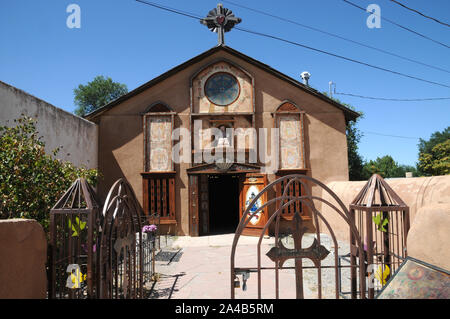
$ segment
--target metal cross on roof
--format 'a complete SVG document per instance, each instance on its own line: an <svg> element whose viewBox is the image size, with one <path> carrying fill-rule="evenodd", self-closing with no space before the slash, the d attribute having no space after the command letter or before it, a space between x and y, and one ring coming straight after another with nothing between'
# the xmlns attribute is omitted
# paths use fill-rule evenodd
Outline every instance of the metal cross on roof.
<svg viewBox="0 0 450 319"><path fill-rule="evenodd" d="M201 23L209 28L213 32L218 32L218 45L224 45L224 33L230 31L234 26L242 21L242 19L235 17L231 10L225 8L219 3L215 9L211 10L208 14L206 18L200 20L200 24Z"/></svg>

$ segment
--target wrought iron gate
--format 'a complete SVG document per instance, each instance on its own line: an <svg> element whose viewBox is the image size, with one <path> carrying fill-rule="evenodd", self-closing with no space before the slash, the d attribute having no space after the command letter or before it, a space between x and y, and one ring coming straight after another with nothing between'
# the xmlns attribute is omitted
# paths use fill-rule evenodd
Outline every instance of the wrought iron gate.
<svg viewBox="0 0 450 319"><path fill-rule="evenodd" d="M287 175L276 180L265 187L250 203L244 213L237 228L233 242L231 254L231 299L236 297L235 289L241 286L239 279L243 281L243 289L247 289L247 281L252 273L256 273L257 298L273 298L273 296L262 292L262 273L267 274L273 270L275 274L274 286L275 290L275 298L280 298L280 273L287 271L295 275L295 297L302 299L307 297L304 292L304 271L317 270L317 287L309 291L317 291L317 298L328 297L323 295L323 287L328 284L328 279L324 284L322 277L325 272L328 278L334 278L334 292L330 297L338 299L341 284L340 271L344 266L339 264L339 245L332 224L337 218L343 220L348 227L347 234L351 233L355 241L355 246L359 252L359 256L363 256L363 248L361 244L361 239L349 212L342 202L329 188L319 181L304 175ZM260 233L256 249L257 257L256 266L239 267L235 265L240 261L236 257L238 243L243 231L252 218L264 209L268 209L270 217ZM271 248L267 248L266 258L260 254L264 235L270 226L275 236L275 241ZM355 266L347 265L348 269L353 268L353 272L359 270L359 291L365 292L366 281L365 276L364 263L357 262ZM292 218L283 219L281 212L288 206L295 207L303 207L309 210L310 218L301 215L299 210L295 210ZM274 193L274 188L284 185L281 194L261 205L258 204L258 199L268 193ZM299 183L305 192L299 196L289 191L294 183ZM336 214L331 218L324 218L323 209L326 205ZM307 248L301 247L304 239L312 239L312 244ZM316 193L322 191L322 197L312 195L311 189L314 185ZM290 239L293 243L293 248L287 248L287 243L282 242ZM323 243L325 236L331 237L327 246ZM304 265L304 259L308 259L313 262L309 264ZM325 194L331 198L331 202L323 198ZM314 238L305 238L307 233ZM327 234L321 233L322 226ZM365 298L364 292L360 297ZM294 205L298 202L302 205ZM265 275L264 280L269 279ZM332 254L328 257L331 249Z"/></svg>
<svg viewBox="0 0 450 319"><path fill-rule="evenodd" d="M143 258L142 241L141 210L131 186L124 179L119 179L111 188L107 196L103 209L103 222L101 239L100 244L100 298L111 298L115 299L124 298L143 298Z"/></svg>

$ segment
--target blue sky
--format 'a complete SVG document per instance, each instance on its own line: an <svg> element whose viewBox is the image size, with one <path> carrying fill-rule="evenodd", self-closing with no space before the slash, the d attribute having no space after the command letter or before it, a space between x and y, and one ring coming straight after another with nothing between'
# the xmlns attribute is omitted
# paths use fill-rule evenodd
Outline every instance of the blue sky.
<svg viewBox="0 0 450 319"><path fill-rule="evenodd" d="M160 10L133 0L45 0L37 1L15 0L0 2L0 79L50 103L71 112L75 109L73 102L73 89L92 80L97 75L110 76L114 81L125 83L130 91L157 76L216 45L217 36L195 20ZM336 82L336 91L367 96L390 98L417 98L450 97L450 88L430 84L369 68L271 39L234 30L226 34L226 44L294 78L300 79L300 73L306 70L311 73L310 85L321 91L328 91L328 81ZM450 49L437 44L382 21L380 29L369 29L366 24L368 14L339 0L281 0L277 1L259 0L231 1L323 30L450 71ZM359 147L361 155L367 160L388 154L401 164L414 165L417 160L417 137L428 139L433 132L442 130L450 125L450 100L411 102L396 102L363 99L341 95L334 95L343 102L348 103L364 113L364 118L359 121L358 127L364 134ZM238 7L223 0L223 5L243 19L239 27L273 35L392 70L450 86L450 74L384 54ZM450 46L450 28L424 18L387 0L350 0L365 8L372 2L380 6L383 16ZM450 23L450 0L411 0L406 4L444 22ZM218 4L216 0L152 0L157 3L204 16ZM69 14L65 9L73 2L81 7L81 29L69 29L65 23ZM391 137L383 135L403 136L408 138Z"/></svg>

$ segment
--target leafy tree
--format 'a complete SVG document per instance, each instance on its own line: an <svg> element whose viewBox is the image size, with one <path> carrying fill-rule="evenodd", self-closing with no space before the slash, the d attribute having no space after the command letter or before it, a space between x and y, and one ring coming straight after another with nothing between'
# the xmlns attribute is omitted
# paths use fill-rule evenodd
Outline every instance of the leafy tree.
<svg viewBox="0 0 450 319"><path fill-rule="evenodd" d="M349 180L351 181L364 180L363 167L363 160L361 156L358 152L358 144L360 140L363 135L357 127L357 123L359 119L363 118L363 113L359 111L360 117L354 121L349 121L346 126L346 131L348 154ZM338 99L329 96L327 92L322 93L335 101L343 105L352 110L356 110L353 106L342 102Z"/></svg>
<svg viewBox="0 0 450 319"><path fill-rule="evenodd" d="M116 82L113 82L110 77L105 78L104 76L96 76L94 80L85 85L80 84L77 88L74 89L74 102L77 107L74 113L79 116L83 116L90 113L116 99L122 95L128 92L127 85Z"/></svg>
<svg viewBox="0 0 450 319"><path fill-rule="evenodd" d="M346 130L347 143L348 151L349 175L349 180L351 181L364 180L363 169L363 161L361 156L358 151L358 144L362 136L362 134L356 126L357 121L352 121L347 123Z"/></svg>
<svg viewBox="0 0 450 319"><path fill-rule="evenodd" d="M448 139L441 143L437 144L432 148L430 153L420 153L418 167L421 171L427 175L443 175L450 174L450 139Z"/></svg>
<svg viewBox="0 0 450 319"><path fill-rule="evenodd" d="M35 124L36 120L23 116L16 120L16 126L12 127L0 126L0 219L19 218L36 219L48 233L49 219L49 212L52 207L77 177L84 177L93 185L97 184L98 172L94 169L78 168L69 162L63 162L53 157L58 153L59 149L55 149L50 156L44 152L45 144L38 135Z"/></svg>
<svg viewBox="0 0 450 319"><path fill-rule="evenodd" d="M417 167L420 173L424 175L444 175L450 173L450 126L440 132L438 131L433 133L428 141L421 139L418 146L419 148L419 161Z"/></svg>
<svg viewBox="0 0 450 319"><path fill-rule="evenodd" d="M378 174L384 178L405 177L406 172L412 172L413 176L417 176L417 170L412 166L404 165L400 165L389 155L385 155L384 157L379 157L375 160L371 160L364 163L363 169L363 173L364 179L368 179L374 174Z"/></svg>

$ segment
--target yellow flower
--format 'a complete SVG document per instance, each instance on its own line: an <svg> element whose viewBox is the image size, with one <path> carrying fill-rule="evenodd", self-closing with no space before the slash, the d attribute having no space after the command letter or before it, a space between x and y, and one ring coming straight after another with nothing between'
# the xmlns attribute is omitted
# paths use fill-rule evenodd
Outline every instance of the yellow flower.
<svg viewBox="0 0 450 319"><path fill-rule="evenodd" d="M375 274L375 278L383 285L387 284L386 283L386 280L388 277L390 273L390 269L386 264L383 272L381 264L376 271Z"/></svg>

